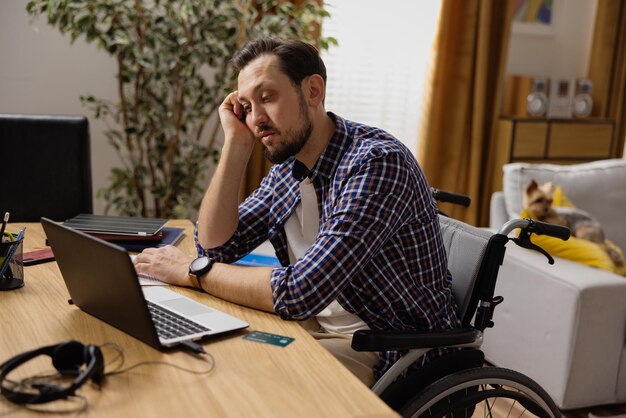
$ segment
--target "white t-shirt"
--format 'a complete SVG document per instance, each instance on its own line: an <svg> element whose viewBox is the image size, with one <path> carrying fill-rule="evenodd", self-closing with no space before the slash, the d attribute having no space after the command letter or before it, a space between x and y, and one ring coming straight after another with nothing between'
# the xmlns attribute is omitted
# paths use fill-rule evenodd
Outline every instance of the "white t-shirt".
<svg viewBox="0 0 626 418"><path fill-rule="evenodd" d="M306 178L300 185L301 201L285 224L285 229L290 263L295 263L298 259L302 258L315 241L319 232L319 219L318 204L315 189L310 179ZM358 316L346 311L336 300L315 316L318 322L329 333L352 334L358 330L370 328Z"/></svg>

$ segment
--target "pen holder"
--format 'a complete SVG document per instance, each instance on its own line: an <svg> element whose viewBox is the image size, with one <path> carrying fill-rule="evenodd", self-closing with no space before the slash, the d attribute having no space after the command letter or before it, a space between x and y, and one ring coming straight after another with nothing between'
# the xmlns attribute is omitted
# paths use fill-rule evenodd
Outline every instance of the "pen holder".
<svg viewBox="0 0 626 418"><path fill-rule="evenodd" d="M23 287L24 286L23 263L23 238L13 241L4 241L0 243L0 291L11 290Z"/></svg>

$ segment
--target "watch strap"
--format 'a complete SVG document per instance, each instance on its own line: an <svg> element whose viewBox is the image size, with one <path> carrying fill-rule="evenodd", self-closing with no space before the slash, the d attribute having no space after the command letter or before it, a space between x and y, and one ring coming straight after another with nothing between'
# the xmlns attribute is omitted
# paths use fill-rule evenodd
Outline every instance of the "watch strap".
<svg viewBox="0 0 626 418"><path fill-rule="evenodd" d="M190 273L189 276L191 282L193 287L197 289L202 289L201 283L200 282L200 278L198 277L194 274Z"/></svg>

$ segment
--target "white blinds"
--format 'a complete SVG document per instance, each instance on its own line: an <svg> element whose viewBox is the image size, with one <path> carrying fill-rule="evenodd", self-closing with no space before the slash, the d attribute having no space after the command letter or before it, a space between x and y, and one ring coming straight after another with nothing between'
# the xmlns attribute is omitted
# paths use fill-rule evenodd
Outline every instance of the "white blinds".
<svg viewBox="0 0 626 418"><path fill-rule="evenodd" d="M396 0L374 1L352 0L326 0L325 5L332 16L323 23L323 35L335 37L339 42L339 46L332 46L330 50L322 53L328 72L326 108L345 118L381 128L389 132L405 143L415 155L417 149L418 135L427 71L433 51L433 43L439 16L440 0Z"/></svg>

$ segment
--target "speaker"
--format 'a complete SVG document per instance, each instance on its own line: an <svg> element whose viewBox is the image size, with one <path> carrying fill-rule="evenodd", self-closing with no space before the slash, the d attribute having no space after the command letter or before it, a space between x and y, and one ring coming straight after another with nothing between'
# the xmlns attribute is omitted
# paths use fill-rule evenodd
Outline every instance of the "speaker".
<svg viewBox="0 0 626 418"><path fill-rule="evenodd" d="M586 117L590 115L592 110L593 104L591 96L592 88L592 84L591 80L585 79L581 79L577 81L576 89L576 93L573 99L572 104L572 111L575 117Z"/></svg>
<svg viewBox="0 0 626 418"><path fill-rule="evenodd" d="M559 78L554 78L550 80L550 89L547 117L551 119L568 119L572 117L572 104L575 87L575 83L573 79Z"/></svg>
<svg viewBox="0 0 626 418"><path fill-rule="evenodd" d="M100 384L104 377L104 361L102 353L99 347L94 345L85 345L76 341L69 341L54 345L46 346L17 355L0 365L0 393L8 400L16 404L39 404L66 398L75 394L75 391L79 388L90 378L94 383ZM16 384L12 382L12 388L6 385L9 381L6 376L19 366L40 355L45 355L51 357L54 368L63 376L76 376L69 386L62 386L55 384L34 382L30 383L25 380Z"/></svg>
<svg viewBox="0 0 626 418"><path fill-rule="evenodd" d="M527 112L529 115L537 117L545 115L548 108L548 99L547 95L548 89L548 82L547 78L533 78L531 90L527 97Z"/></svg>

